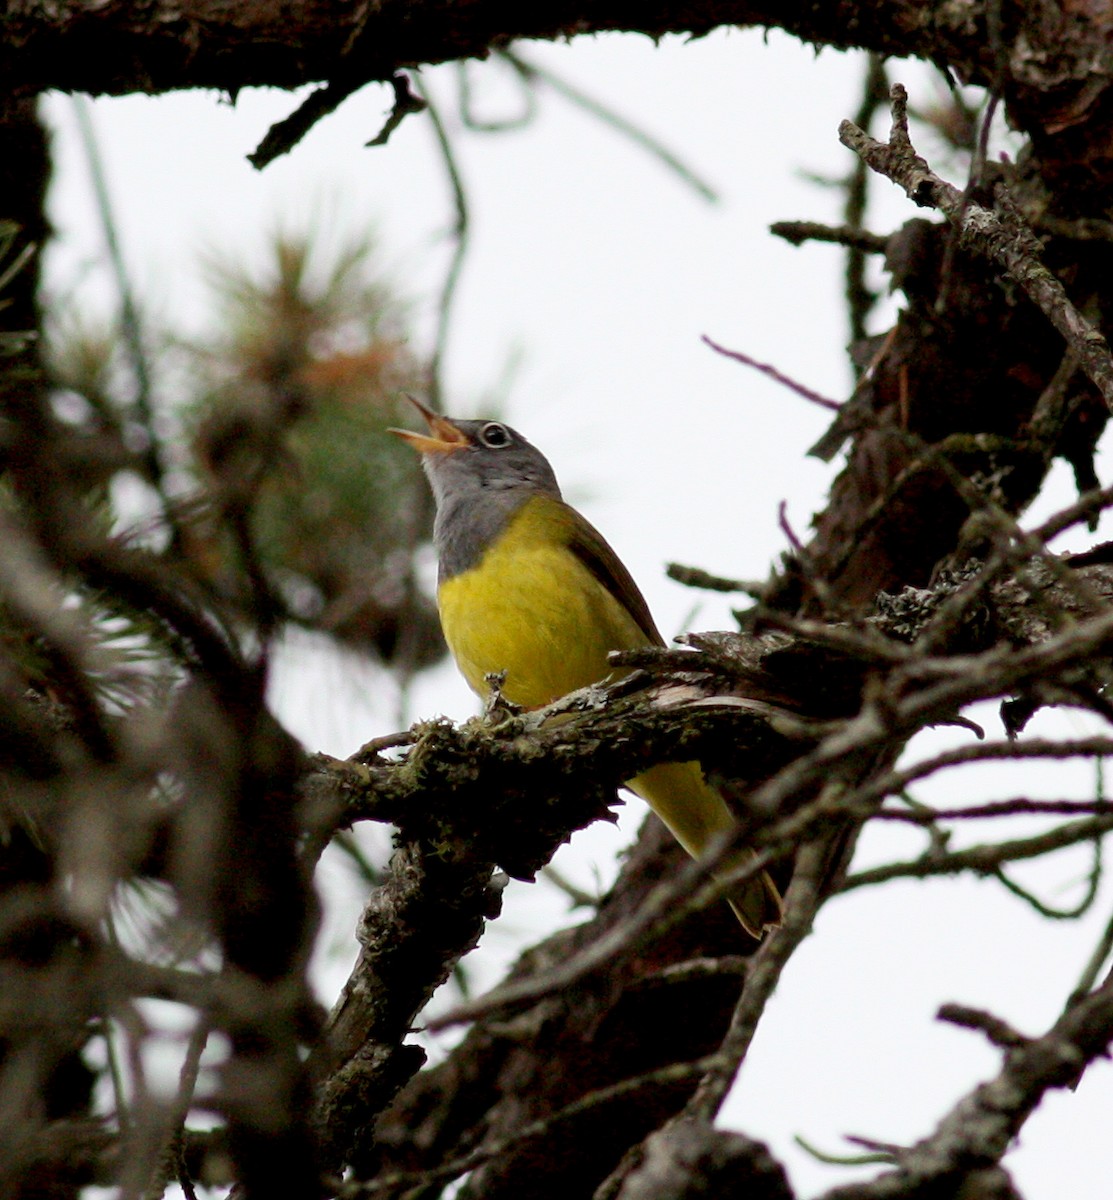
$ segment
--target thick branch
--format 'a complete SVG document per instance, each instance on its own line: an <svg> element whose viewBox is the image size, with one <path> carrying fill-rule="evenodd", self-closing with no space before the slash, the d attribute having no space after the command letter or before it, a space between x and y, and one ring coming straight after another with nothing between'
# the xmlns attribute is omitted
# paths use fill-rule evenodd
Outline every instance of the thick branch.
<svg viewBox="0 0 1113 1200"><path fill-rule="evenodd" d="M995 72L985 28L985 3L843 0L818 5L797 0L709 0L701 5L678 5L661 0L634 6L614 0L551 1L514 6L485 2L461 5L440 0L385 0L375 5L323 0L230 4L220 0L160 0L146 5L91 5L75 0L52 5L41 0L9 0L0 14L0 75L11 88L36 92L51 89L113 94L207 86L235 93L244 86L292 87L327 80L337 85L390 79L399 68L486 56L491 50L519 38L552 40L601 31L639 32L657 38L669 33L703 35L720 26L777 27L816 45L868 48L890 56L916 56L949 63L966 78L988 80Z"/></svg>
<svg viewBox="0 0 1113 1200"><path fill-rule="evenodd" d="M697 759L716 775L755 782L780 773L772 812L790 813L843 755L883 753L926 724L952 720L965 705L1032 686L1065 699L1084 698L1105 679L1113 619L1107 600L1111 569L1103 563L1074 572L1055 561L1036 561L977 595L965 572L931 590L909 590L888 602L865 630L829 628L823 643L778 635L703 635L697 651L659 651L646 662L662 680L643 692L645 677L631 676L616 686L587 688L548 710L456 726L440 720L417 727L413 748L403 760L383 757L375 746L360 760L343 763L321 756L304 789L317 823L328 828L368 819L396 824L405 840L436 846L466 843L470 862L496 864L515 877L530 879L572 831L606 814L620 783L659 761ZM923 771L914 769L872 780L859 789L858 801L872 809ZM942 621L965 653L922 655L907 644ZM929 769L994 752L987 746L952 752ZM968 641L972 627L987 631L987 648L979 653ZM552 714L575 711L576 721L550 722ZM1001 755L1029 753L1012 743L1000 747ZM957 621L950 609L965 597L966 610ZM871 703L861 707L866 680L871 680ZM824 721L799 715L805 709L826 715ZM998 644L1002 628L1013 645ZM1070 753L1092 752L1075 743ZM770 824L759 810L755 824ZM1041 742L1030 753L1046 753Z"/></svg>

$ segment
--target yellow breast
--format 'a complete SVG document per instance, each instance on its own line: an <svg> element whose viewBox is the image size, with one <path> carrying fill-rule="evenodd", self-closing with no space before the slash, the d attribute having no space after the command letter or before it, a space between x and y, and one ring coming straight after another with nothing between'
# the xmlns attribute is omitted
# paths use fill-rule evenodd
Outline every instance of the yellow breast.
<svg viewBox="0 0 1113 1200"><path fill-rule="evenodd" d="M528 500L474 568L442 582L437 594L444 635L461 671L472 689L484 697L488 691L485 675L505 671L504 694L512 703L534 708L612 674L607 652L654 644L634 618L570 548L571 532L582 519L572 510L544 496ZM734 827L734 818L721 796L706 783L698 762L660 763L630 780L628 785L651 805L689 853L698 858L717 835ZM729 899L745 927L759 938L765 925L780 921L780 900L773 884L764 873L742 885ZM748 861L752 851L741 852L740 862Z"/></svg>
<svg viewBox="0 0 1113 1200"><path fill-rule="evenodd" d="M488 691L485 674L506 671L503 693L511 702L529 707L546 704L568 692L606 677L612 670L607 661L607 652L650 644L636 622L568 546L568 521L577 519L574 513L541 496L527 501L475 567L440 584L438 602L444 635L461 671L472 689L484 697Z"/></svg>

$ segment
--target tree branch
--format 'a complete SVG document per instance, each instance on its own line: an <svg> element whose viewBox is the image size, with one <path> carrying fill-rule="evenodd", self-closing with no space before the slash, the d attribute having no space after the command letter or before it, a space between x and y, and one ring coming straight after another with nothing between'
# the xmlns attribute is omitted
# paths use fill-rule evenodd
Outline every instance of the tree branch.
<svg viewBox="0 0 1113 1200"><path fill-rule="evenodd" d="M1086 1065L1106 1053L1113 1038L1113 984L1108 984L1071 1004L1046 1034L1010 1050L998 1075L963 1098L940 1123L933 1134L900 1154L899 1168L869 1182L835 1188L825 1193L819 1200L907 1200L932 1195L942 1181L949 1180L948 1194L959 1195L963 1176L997 1164L1041 1098L1049 1090L1073 1086Z"/></svg>
<svg viewBox="0 0 1113 1200"><path fill-rule="evenodd" d="M918 206L939 208L957 230L962 247L997 262L1042 310L1078 357L1078 362L1113 410L1113 357L1104 336L1073 306L1060 282L1040 261L1041 245L1023 221L1002 184L995 191L999 211L993 212L970 200L968 196L936 175L915 151L908 134L907 93L900 83L891 88L892 126L888 145L878 142L849 120L839 126L839 139L874 170L896 182Z"/></svg>
<svg viewBox="0 0 1113 1200"><path fill-rule="evenodd" d="M948 65L968 82L988 84L998 76L1002 56L1018 90L1036 78L1096 103L1100 75L1086 64L1099 62L1104 31L1099 22L1076 23L1070 42L1036 23L1016 29L1017 52L999 56L986 33L986 0L960 5L919 0L837 0L823 5L775 0L717 0L683 6L657 0L633 8L616 0L553 0L511 8L487 0L462 7L447 0L391 0L353 5L339 0L295 0L279 5L199 0L91 7L79 1L11 0L0 10L0 75L16 93L36 93L52 89L100 94L156 93L190 87L215 88L234 95L245 86L295 87L324 81L349 92L364 82L388 81L399 69L484 56L519 39L559 40L581 33L613 31L640 33L658 39L670 33L701 36L719 27L779 28L811 44L871 50L890 57L916 56ZM1054 35L1055 63L1040 48Z"/></svg>

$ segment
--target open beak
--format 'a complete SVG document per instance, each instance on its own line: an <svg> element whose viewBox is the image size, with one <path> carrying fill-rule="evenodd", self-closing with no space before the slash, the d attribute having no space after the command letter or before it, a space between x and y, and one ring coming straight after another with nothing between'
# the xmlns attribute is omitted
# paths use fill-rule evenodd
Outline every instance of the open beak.
<svg viewBox="0 0 1113 1200"><path fill-rule="evenodd" d="M448 419L432 411L412 396L407 394L406 398L412 403L426 420L429 430L428 435L413 432L396 428L388 428L388 432L404 440L420 453L450 453L460 450L469 444L467 436Z"/></svg>

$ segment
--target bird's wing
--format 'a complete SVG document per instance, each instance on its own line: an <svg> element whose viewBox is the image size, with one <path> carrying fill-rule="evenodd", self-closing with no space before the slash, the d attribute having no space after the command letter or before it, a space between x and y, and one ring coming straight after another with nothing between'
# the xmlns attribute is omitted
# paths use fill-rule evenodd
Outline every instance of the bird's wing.
<svg viewBox="0 0 1113 1200"><path fill-rule="evenodd" d="M627 569L600 533L581 515L569 506L561 503L566 512L569 548L609 592L616 596L633 617L650 643L661 646L665 644L656 626L644 597Z"/></svg>

